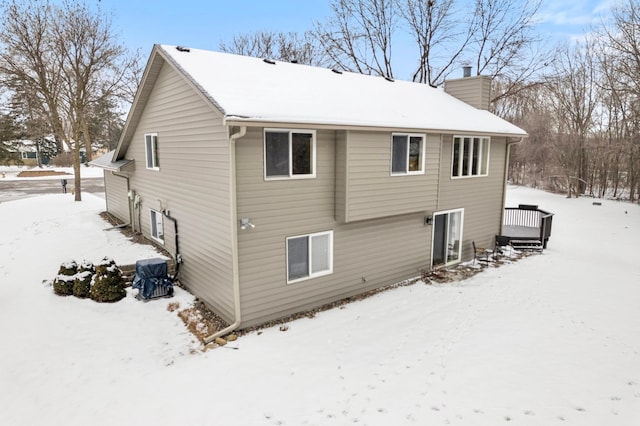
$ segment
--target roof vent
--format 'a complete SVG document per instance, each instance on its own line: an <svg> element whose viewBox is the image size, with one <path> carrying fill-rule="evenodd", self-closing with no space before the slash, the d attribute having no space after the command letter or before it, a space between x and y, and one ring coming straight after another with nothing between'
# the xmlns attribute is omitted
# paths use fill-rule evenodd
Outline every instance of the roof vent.
<svg viewBox="0 0 640 426"><path fill-rule="evenodd" d="M190 49L186 47L182 46L176 46L176 49L181 52L190 52Z"/></svg>
<svg viewBox="0 0 640 426"><path fill-rule="evenodd" d="M267 58L264 58L263 61L264 62L268 64L275 65L275 61L272 60Z"/></svg>
<svg viewBox="0 0 640 426"><path fill-rule="evenodd" d="M290 62L293 64L297 64L300 62L296 59L292 59Z"/></svg>
<svg viewBox="0 0 640 426"><path fill-rule="evenodd" d="M337 74L343 74L343 72L342 71L335 68L331 69L331 71Z"/></svg>
<svg viewBox="0 0 640 426"><path fill-rule="evenodd" d="M390 77L386 76L384 76L384 79L390 82L394 82L394 79Z"/></svg>
<svg viewBox="0 0 640 426"><path fill-rule="evenodd" d="M467 65L468 66L463 66L463 77L466 78L471 76L471 73L472 67Z"/></svg>

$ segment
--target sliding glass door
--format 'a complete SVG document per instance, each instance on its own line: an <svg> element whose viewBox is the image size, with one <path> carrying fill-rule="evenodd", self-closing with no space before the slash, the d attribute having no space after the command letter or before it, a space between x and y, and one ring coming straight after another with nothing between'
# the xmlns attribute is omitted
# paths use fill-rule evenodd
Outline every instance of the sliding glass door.
<svg viewBox="0 0 640 426"><path fill-rule="evenodd" d="M463 209L445 211L434 214L433 229L432 258L432 266L437 267L455 263L461 260L462 237Z"/></svg>

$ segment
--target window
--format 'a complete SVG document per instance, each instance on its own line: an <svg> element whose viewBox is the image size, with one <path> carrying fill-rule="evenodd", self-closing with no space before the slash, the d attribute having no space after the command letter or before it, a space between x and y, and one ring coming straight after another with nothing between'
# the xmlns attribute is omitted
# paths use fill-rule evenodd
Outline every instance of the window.
<svg viewBox="0 0 640 426"><path fill-rule="evenodd" d="M265 156L264 161L265 175L265 179L300 178L304 178L315 177L315 131L293 130L265 130Z"/></svg>
<svg viewBox="0 0 640 426"><path fill-rule="evenodd" d="M300 236L286 238L287 273L287 283L291 283L332 273L333 243L333 231L323 232Z"/></svg>
<svg viewBox="0 0 640 426"><path fill-rule="evenodd" d="M490 140L488 137L454 137L452 159L452 177L487 176L488 170Z"/></svg>
<svg viewBox="0 0 640 426"><path fill-rule="evenodd" d="M152 133L150 134L145 134L145 142L146 164L146 168L148 169L159 170L158 153L157 151L158 147L158 138L157 133Z"/></svg>
<svg viewBox="0 0 640 426"><path fill-rule="evenodd" d="M164 242L163 219L162 213L154 210L150 210L150 221L151 237L156 240L163 243Z"/></svg>
<svg viewBox="0 0 640 426"><path fill-rule="evenodd" d="M23 151L21 154L22 159L37 159L37 152L30 152Z"/></svg>
<svg viewBox="0 0 640 426"><path fill-rule="evenodd" d="M392 164L391 168L392 174L420 174L424 173L424 135L408 134L392 134Z"/></svg>

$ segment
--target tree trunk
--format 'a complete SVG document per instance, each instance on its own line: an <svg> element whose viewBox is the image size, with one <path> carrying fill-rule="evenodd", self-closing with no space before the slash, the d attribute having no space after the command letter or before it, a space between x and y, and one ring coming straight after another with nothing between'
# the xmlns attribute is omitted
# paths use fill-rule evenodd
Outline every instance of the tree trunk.
<svg viewBox="0 0 640 426"><path fill-rule="evenodd" d="M74 201L82 201L81 196L81 181L80 158L80 154L79 147L80 149L80 144L76 142L71 152L73 157L74 181L74 194L75 196Z"/></svg>

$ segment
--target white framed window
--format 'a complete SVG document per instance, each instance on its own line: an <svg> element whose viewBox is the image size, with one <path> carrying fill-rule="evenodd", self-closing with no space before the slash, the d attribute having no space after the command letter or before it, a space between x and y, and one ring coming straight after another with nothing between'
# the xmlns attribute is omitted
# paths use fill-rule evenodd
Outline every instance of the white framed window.
<svg viewBox="0 0 640 426"><path fill-rule="evenodd" d="M317 233L295 236L286 238L287 283L289 284L333 273L333 231L326 231Z"/></svg>
<svg viewBox="0 0 640 426"><path fill-rule="evenodd" d="M490 147L490 138L477 136L455 136L453 140L452 159L452 177L463 177L488 176L488 170Z"/></svg>
<svg viewBox="0 0 640 426"><path fill-rule="evenodd" d="M305 178L314 178L316 165L316 131L309 130L265 129L264 134L264 166L265 180L278 179Z"/></svg>
<svg viewBox="0 0 640 426"><path fill-rule="evenodd" d="M150 210L150 229L151 237L155 240L159 242L164 243L163 217L162 213L154 210Z"/></svg>
<svg viewBox="0 0 640 426"><path fill-rule="evenodd" d="M144 134L145 140L146 169L159 170L158 151L158 137L157 133Z"/></svg>
<svg viewBox="0 0 640 426"><path fill-rule="evenodd" d="M420 134L393 134L392 135L392 148L391 175L420 174L424 174L425 154L425 136Z"/></svg>
<svg viewBox="0 0 640 426"><path fill-rule="evenodd" d="M21 158L24 159L37 159L37 152L26 151L22 151L24 152L21 152Z"/></svg>

